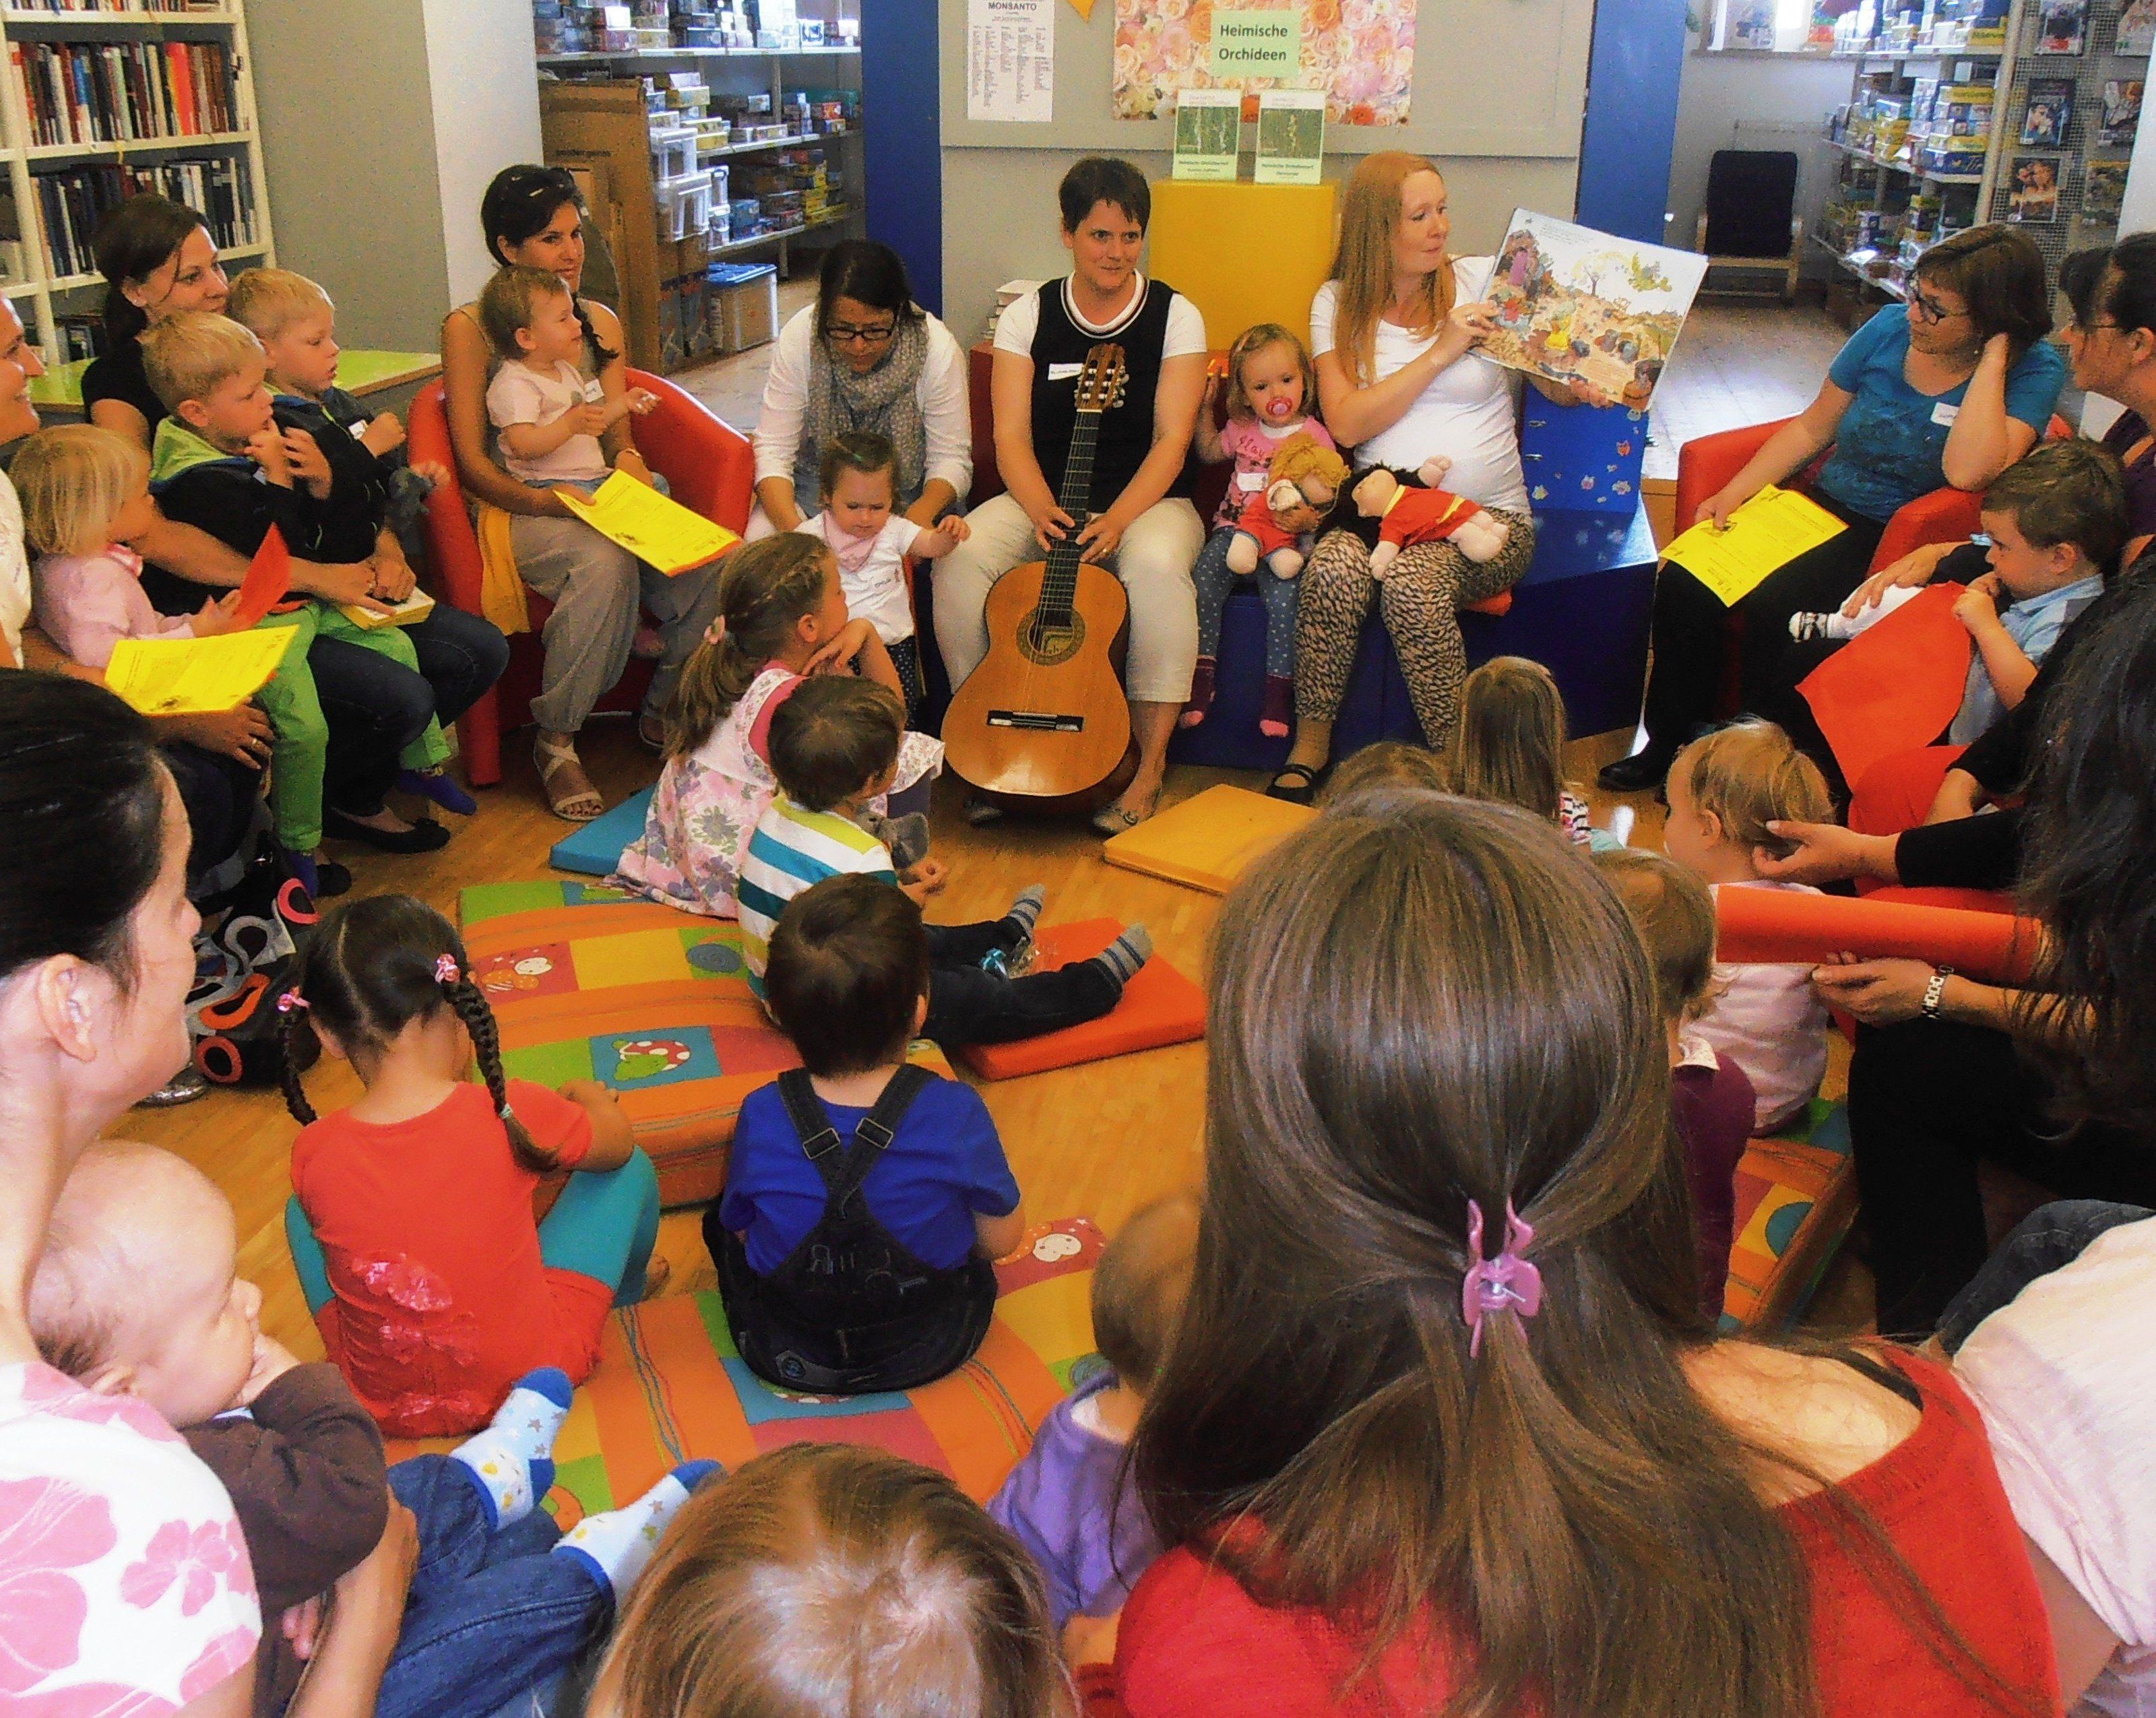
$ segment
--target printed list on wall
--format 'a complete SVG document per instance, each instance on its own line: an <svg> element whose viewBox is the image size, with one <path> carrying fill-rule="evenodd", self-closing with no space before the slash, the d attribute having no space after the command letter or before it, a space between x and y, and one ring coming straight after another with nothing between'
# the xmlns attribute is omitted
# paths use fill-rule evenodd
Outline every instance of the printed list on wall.
<svg viewBox="0 0 2156 1718"><path fill-rule="evenodd" d="M1045 122L1053 118L1055 31L1055 0L970 0L968 58L968 117L970 121Z"/></svg>
<svg viewBox="0 0 2156 1718"><path fill-rule="evenodd" d="M1116 0L1112 110L1118 119L1152 119L1173 114L1180 91L1222 87L1244 91L1245 121L1257 119L1257 95L1273 89L1322 92L1329 124L1361 126L1405 124L1409 119L1418 0Z"/></svg>

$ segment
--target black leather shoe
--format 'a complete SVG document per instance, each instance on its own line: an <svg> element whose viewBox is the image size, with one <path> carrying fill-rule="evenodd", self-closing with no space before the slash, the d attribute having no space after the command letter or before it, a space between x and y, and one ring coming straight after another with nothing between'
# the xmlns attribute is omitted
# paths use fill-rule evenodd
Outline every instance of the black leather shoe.
<svg viewBox="0 0 2156 1718"><path fill-rule="evenodd" d="M1675 753L1651 746L1603 767L1597 777L1599 785L1605 791L1621 793L1640 792L1658 788L1663 784Z"/></svg>
<svg viewBox="0 0 2156 1718"><path fill-rule="evenodd" d="M323 815L323 833L330 838L361 844L388 853L408 854L439 850L450 839L449 829L430 819L422 820L403 832L380 830L332 808L326 808Z"/></svg>

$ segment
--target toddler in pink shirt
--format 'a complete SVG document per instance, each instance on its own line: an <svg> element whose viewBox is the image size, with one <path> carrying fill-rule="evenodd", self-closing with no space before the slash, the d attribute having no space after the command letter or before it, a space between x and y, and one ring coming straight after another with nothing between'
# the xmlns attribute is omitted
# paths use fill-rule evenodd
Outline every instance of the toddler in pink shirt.
<svg viewBox="0 0 2156 1718"><path fill-rule="evenodd" d="M167 616L156 611L140 584L143 561L126 543L151 529L157 515L148 492L148 459L141 449L108 430L85 424L48 428L28 438L16 459L12 476L23 500L25 537L38 556L33 570L35 623L59 650L82 667L104 669L121 639L205 637L240 629L234 618L240 597L235 589L190 616Z"/></svg>
<svg viewBox="0 0 2156 1718"><path fill-rule="evenodd" d="M1769 722L1745 720L1686 746L1673 761L1666 782L1666 851L1712 888L1808 889L1809 885L1768 881L1758 874L1758 856L1784 857L1792 846L1768 830L1769 821L1828 822L1833 815L1828 788L1816 765L1795 749L1784 730ZM1693 1025L1697 1035L1749 1074L1756 1094L1755 1131L1764 1136L1789 1124L1808 1107L1825 1076L1829 1017L1810 981L1810 964L1717 965L1720 994Z"/></svg>

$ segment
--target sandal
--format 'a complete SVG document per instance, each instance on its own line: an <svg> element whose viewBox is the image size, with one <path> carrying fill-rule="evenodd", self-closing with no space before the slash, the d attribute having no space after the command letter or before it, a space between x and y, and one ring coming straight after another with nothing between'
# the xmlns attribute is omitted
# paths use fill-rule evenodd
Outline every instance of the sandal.
<svg viewBox="0 0 2156 1718"><path fill-rule="evenodd" d="M1266 788L1266 796L1293 804L1308 806L1313 803L1319 770L1297 763L1291 762L1283 766Z"/></svg>
<svg viewBox="0 0 2156 1718"><path fill-rule="evenodd" d="M535 741L533 760L553 815L572 823L589 823L602 815L605 808L599 794L587 781L583 787L557 796L553 786L554 777L565 769L574 769L582 773L581 760L573 743L550 743L542 736Z"/></svg>
<svg viewBox="0 0 2156 1718"><path fill-rule="evenodd" d="M1111 803L1095 813L1091 819L1091 826L1096 833L1107 837L1113 837L1127 832L1149 818L1158 808L1158 797L1157 793L1144 811L1133 811L1118 803Z"/></svg>

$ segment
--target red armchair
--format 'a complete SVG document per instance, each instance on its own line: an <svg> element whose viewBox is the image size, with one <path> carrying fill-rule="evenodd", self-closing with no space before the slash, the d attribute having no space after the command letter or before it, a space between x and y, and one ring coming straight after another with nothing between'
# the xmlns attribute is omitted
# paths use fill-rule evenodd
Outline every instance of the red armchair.
<svg viewBox="0 0 2156 1718"><path fill-rule="evenodd" d="M1777 430L1791 420L1787 418L1692 438L1680 449L1675 501L1675 526L1679 531L1689 527L1702 505L1731 480ZM1891 520L1870 564L1877 572L1923 545L1964 540L1979 530L1979 493L1945 487L1922 495L1902 508ZM1738 704L1735 645L1743 621L1732 617L1729 635L1730 650L1720 715L1733 714ZM2062 438L2073 433L2070 425L2055 414L2047 429L2048 438ZM1795 487L1807 487L1819 461L1794 480Z"/></svg>
<svg viewBox="0 0 2156 1718"><path fill-rule="evenodd" d="M751 443L679 386L659 376L631 369L626 381L655 394L660 403L648 415L629 419L635 444L654 471L666 478L675 500L737 531L745 528L752 502L754 459ZM413 403L407 433L412 460L436 462L452 474L428 500L424 527L431 562L444 599L468 613L480 613L481 567L478 543L455 473L442 384L426 387ZM552 606L528 588L526 593L532 632L513 638L511 662L501 680L459 722L460 744L470 779L477 787L500 781L501 732L529 721L530 700L537 688L542 655L537 635ZM600 708L635 710L649 682L650 664L634 661Z"/></svg>

